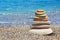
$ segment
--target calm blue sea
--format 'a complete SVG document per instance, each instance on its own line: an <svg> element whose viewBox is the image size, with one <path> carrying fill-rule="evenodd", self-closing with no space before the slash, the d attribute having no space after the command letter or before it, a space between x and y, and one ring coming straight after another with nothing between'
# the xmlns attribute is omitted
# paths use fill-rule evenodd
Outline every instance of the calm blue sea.
<svg viewBox="0 0 60 40"><path fill-rule="evenodd" d="M10 25L10 24L12 25L11 23L13 23L13 25L16 25L14 24L14 21L16 24L17 22L20 23L21 22L21 24L25 24L25 22L29 22L29 23L33 21L34 14L37 9L42 9L45 10L47 15L48 15L49 19L51 21L53 25L60 25L60 0L0 0L0 25ZM10 23L10 24L7 24L7 23ZM23 21L24 23L22 23ZM1 24L2 22L3 24ZM5 24L4 23L5 23ZM18 25L18 24L17 24ZM20 24L19 24L20 25Z"/></svg>

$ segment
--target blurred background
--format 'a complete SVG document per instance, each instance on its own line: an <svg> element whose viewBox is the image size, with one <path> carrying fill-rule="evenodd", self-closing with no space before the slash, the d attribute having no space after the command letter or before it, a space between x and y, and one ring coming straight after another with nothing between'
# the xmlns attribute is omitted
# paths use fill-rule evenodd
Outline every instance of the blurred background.
<svg viewBox="0 0 60 40"><path fill-rule="evenodd" d="M35 11L39 9L45 10L47 15L48 15L49 19L50 22L51 20L52 24L52 25L59 26L60 26L60 0L0 0L0 23L1 27L3 25L10 25L8 26L15 25L13 26L19 25L23 25L24 23L24 26L28 24L28 22L30 26L30 24L33 20L34 14L35 16Z"/></svg>

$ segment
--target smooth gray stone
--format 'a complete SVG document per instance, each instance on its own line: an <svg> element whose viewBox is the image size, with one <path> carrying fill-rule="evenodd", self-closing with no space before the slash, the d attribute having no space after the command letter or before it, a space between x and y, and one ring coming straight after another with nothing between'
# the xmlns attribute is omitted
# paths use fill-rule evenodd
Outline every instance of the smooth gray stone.
<svg viewBox="0 0 60 40"><path fill-rule="evenodd" d="M45 35L53 33L52 29L50 28L46 29L33 29L29 30L29 34L30 33L41 35Z"/></svg>
<svg viewBox="0 0 60 40"><path fill-rule="evenodd" d="M32 25L33 24L51 24L51 22L49 21L33 21Z"/></svg>

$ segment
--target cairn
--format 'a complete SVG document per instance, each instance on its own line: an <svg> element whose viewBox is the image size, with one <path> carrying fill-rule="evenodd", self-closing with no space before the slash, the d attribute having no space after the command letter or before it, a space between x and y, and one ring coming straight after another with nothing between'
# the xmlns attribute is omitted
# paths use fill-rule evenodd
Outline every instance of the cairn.
<svg viewBox="0 0 60 40"><path fill-rule="evenodd" d="M48 20L48 16L46 15L44 10L37 10L35 13L34 20L30 31L29 32L36 34L43 34L43 35L47 34L51 34L53 31L51 29L51 24L50 26L51 22L49 21Z"/></svg>

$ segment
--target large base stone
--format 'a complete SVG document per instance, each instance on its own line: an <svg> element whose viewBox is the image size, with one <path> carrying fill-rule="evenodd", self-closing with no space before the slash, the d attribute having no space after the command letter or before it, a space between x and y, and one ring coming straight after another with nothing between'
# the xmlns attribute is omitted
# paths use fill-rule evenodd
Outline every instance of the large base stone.
<svg viewBox="0 0 60 40"><path fill-rule="evenodd" d="M47 28L49 29L33 29L29 30L29 32L34 34L45 35L53 33L54 32L50 29L52 28Z"/></svg>

